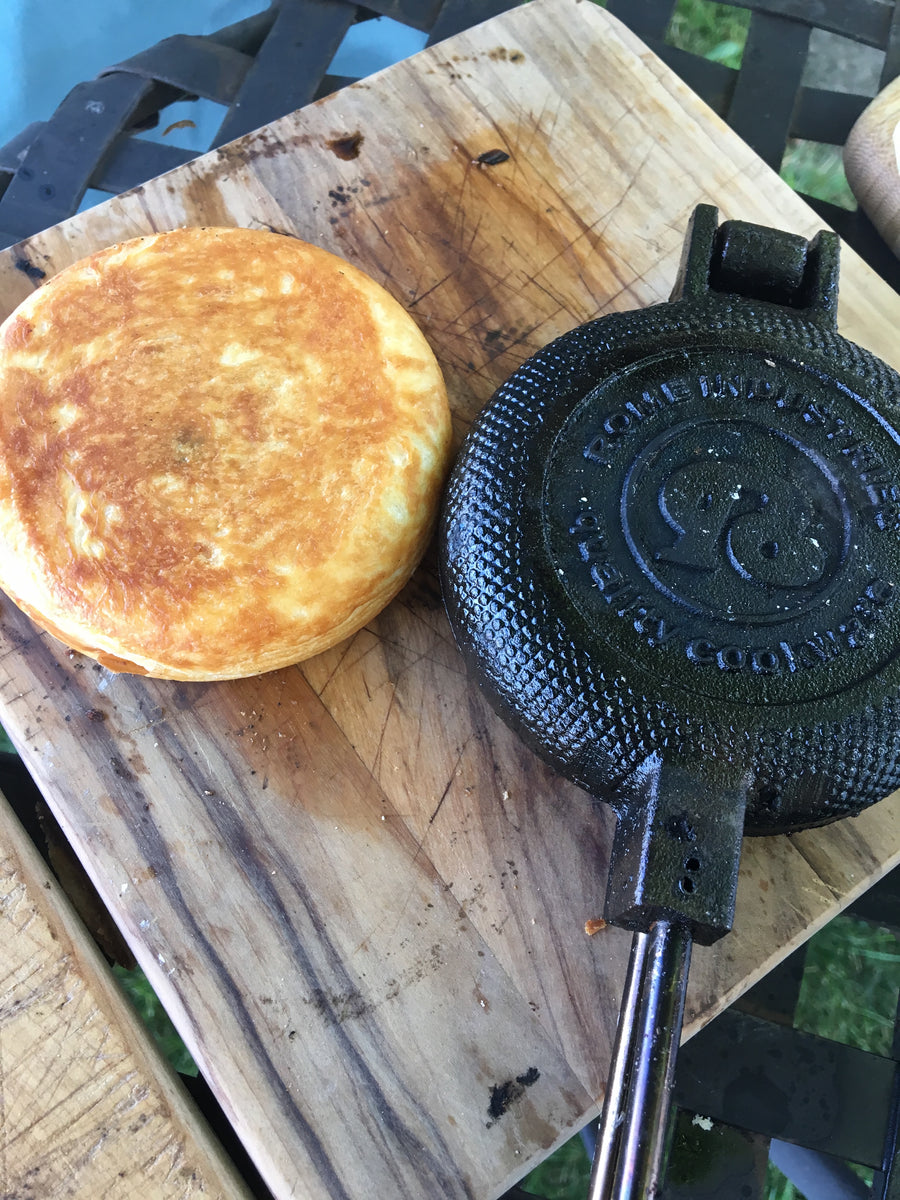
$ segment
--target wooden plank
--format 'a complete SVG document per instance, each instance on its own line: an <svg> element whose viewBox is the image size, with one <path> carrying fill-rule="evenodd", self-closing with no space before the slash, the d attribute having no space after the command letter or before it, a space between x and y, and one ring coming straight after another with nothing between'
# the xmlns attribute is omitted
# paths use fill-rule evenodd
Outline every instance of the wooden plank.
<svg viewBox="0 0 900 1200"><path fill-rule="evenodd" d="M131 1200L136 1194L149 1200L249 1199L249 1193L116 984L98 950L0 794L0 1092L0 1188L5 1196L49 1196L85 1200Z"/></svg>
<svg viewBox="0 0 900 1200"><path fill-rule="evenodd" d="M399 599L357 636L307 664L252 680L190 686L111 675L39 633L9 602L0 605L0 716L277 1197L493 1197L596 1111L603 1089L629 939L615 929L587 938L583 924L603 911L611 815L536 761L486 707L464 672L442 611L433 551ZM184 223L238 224L289 231L341 254L370 272L409 308L431 340L447 376L458 437L500 381L547 340L596 314L665 300L672 286L687 219L697 201L715 202L723 213L812 234L821 223L805 205L624 28L597 6L569 0L535 0L49 231L0 257L0 292L5 312L29 291L34 267L50 273L106 242ZM687 1027L694 1030L900 858L896 796L853 824L745 845L736 932L694 960ZM845 253L840 318L843 331L898 366L898 298L850 252ZM345 161L328 148L335 138L360 134L358 158ZM478 160L493 148L510 156L492 167Z"/></svg>

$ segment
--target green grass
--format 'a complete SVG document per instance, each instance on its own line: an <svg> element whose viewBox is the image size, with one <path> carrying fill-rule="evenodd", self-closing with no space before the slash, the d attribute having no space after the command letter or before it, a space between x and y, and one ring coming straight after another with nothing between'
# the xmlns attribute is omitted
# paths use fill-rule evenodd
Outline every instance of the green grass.
<svg viewBox="0 0 900 1200"><path fill-rule="evenodd" d="M736 69L740 66L751 15L748 10L703 0L679 0L668 33L668 40L680 48ZM811 197L853 210L858 206L846 179L840 147L795 139L786 148L780 175L794 190Z"/></svg>
<svg viewBox="0 0 900 1200"><path fill-rule="evenodd" d="M900 980L900 944L894 933L887 929L874 927L849 914L835 919L810 941L795 1020L796 1027L860 1049L885 1056L891 1054L895 1011Z"/></svg>
<svg viewBox="0 0 900 1200"><path fill-rule="evenodd" d="M547 1200L585 1200L590 1177L590 1161L580 1136L576 1136L567 1142L551 1155L522 1182L523 1189Z"/></svg>
<svg viewBox="0 0 900 1200"><path fill-rule="evenodd" d="M734 68L739 67L749 27L750 13L746 10L704 0L679 0L669 28L668 39L674 46Z"/></svg>
<svg viewBox="0 0 900 1200"><path fill-rule="evenodd" d="M162 1053L179 1073L196 1077L199 1070L141 969L127 970L119 966L114 966L113 971Z"/></svg>
<svg viewBox="0 0 900 1200"><path fill-rule="evenodd" d="M787 145L780 172L781 176L795 191L852 211L857 208L857 203L848 183L844 169L841 148L834 146L796 139Z"/></svg>

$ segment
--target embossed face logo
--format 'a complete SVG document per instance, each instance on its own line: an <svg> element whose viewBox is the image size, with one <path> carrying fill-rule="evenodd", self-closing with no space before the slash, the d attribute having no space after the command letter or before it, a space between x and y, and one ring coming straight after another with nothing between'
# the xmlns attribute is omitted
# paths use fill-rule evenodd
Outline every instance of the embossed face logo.
<svg viewBox="0 0 900 1200"><path fill-rule="evenodd" d="M725 620L756 624L780 620L816 601L834 578L849 550L851 523L847 501L839 480L821 455L783 433L749 420L709 420L684 422L664 432L641 449L624 478L621 499L621 518L625 541L640 570L655 588L692 611Z"/></svg>

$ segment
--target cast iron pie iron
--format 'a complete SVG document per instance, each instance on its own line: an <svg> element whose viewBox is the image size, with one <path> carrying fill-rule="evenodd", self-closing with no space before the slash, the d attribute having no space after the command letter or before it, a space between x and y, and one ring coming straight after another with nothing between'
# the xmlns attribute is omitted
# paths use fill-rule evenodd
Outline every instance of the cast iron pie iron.
<svg viewBox="0 0 900 1200"><path fill-rule="evenodd" d="M618 818L608 882L606 920L635 933L591 1185L591 1199L653 1196L658 1188L674 1056L681 1025L691 943L712 944L731 928L742 834L771 834L815 826L861 811L900 783L900 376L836 332L838 240L830 231L806 239L739 221L719 223L716 209L702 205L694 212L672 301L640 311L609 315L575 329L534 355L498 390L469 433L453 471L442 516L441 553L446 605L458 643L491 703L534 749L566 776L612 806Z"/></svg>

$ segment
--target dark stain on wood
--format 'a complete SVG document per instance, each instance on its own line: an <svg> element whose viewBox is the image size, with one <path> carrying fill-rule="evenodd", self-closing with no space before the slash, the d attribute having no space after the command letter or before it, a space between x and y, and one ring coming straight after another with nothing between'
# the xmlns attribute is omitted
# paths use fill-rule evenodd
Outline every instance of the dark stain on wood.
<svg viewBox="0 0 900 1200"><path fill-rule="evenodd" d="M135 776L120 758L114 756L109 759L109 763L115 776L120 779L131 782L135 782Z"/></svg>
<svg viewBox="0 0 900 1200"><path fill-rule="evenodd" d="M531 1067L522 1074L503 1083L491 1086L488 1110L489 1121L487 1127L491 1126L507 1112L513 1103L520 1099L528 1087L532 1086L540 1077L540 1071L535 1067Z"/></svg>
<svg viewBox="0 0 900 1200"><path fill-rule="evenodd" d="M16 259L14 264L16 269L26 275L27 278L33 282L38 283L46 277L46 272L28 259L23 256Z"/></svg>
<svg viewBox="0 0 900 1200"><path fill-rule="evenodd" d="M493 166L498 165L509 160L511 155L498 147L484 152L477 157L476 162L481 165L488 166Z"/></svg>
<svg viewBox="0 0 900 1200"><path fill-rule="evenodd" d="M311 144L312 138L308 135L298 135L290 138L287 142L281 139L271 127L264 127L259 130L217 148L215 153L220 163L226 163L239 169L251 166L256 160L277 158L295 148Z"/></svg>
<svg viewBox="0 0 900 1200"><path fill-rule="evenodd" d="M488 58L492 61L506 61L516 63L522 63L526 60L523 52L519 50L510 50L504 47L497 47L488 52Z"/></svg>
<svg viewBox="0 0 900 1200"><path fill-rule="evenodd" d="M290 230L282 227L277 226L271 223L251 218L247 224L249 228L264 230L271 233L281 236L296 238L296 234Z"/></svg>
<svg viewBox="0 0 900 1200"><path fill-rule="evenodd" d="M362 993L356 988L340 993L333 993L317 987L312 991L309 1002L313 1009L328 1020L341 1024L346 1020L364 1018L371 1012L373 1005L363 997Z"/></svg>
<svg viewBox="0 0 900 1200"><path fill-rule="evenodd" d="M361 146L364 140L364 135L357 129L354 133L337 135L326 142L327 148L339 158L345 161L350 161L359 157Z"/></svg>
<svg viewBox="0 0 900 1200"><path fill-rule="evenodd" d="M234 224L234 219L230 212L228 203L217 186L217 177L214 172L201 172L186 178L182 191L182 196L187 212L191 214L192 223L214 226L229 226ZM238 169L246 167L246 161L238 155L227 157L221 153L224 148L220 148L219 154Z"/></svg>
<svg viewBox="0 0 900 1200"><path fill-rule="evenodd" d="M353 196L358 195L361 187L370 187L371 183L367 180L359 180L359 186L351 185L345 186L341 184L329 190L328 195L332 202L331 207L345 206L350 204Z"/></svg>

